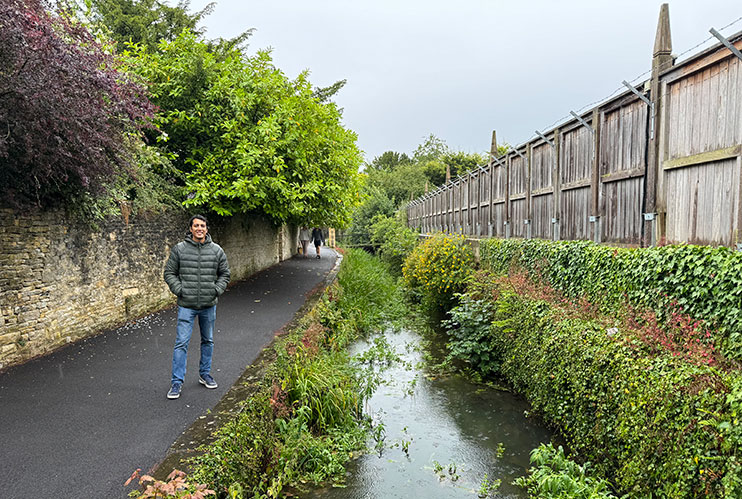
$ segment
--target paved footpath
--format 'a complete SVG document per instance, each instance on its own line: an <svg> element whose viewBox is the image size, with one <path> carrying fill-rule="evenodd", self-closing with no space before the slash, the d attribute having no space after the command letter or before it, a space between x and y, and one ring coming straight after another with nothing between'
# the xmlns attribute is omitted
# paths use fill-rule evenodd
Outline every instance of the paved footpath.
<svg viewBox="0 0 742 499"><path fill-rule="evenodd" d="M215 345L212 373L220 387L211 391L198 384L199 334L196 326L190 343L186 378L181 397L176 400L167 400L177 310L173 307L9 370L0 375L0 499L124 498L127 491L122 484L136 468L151 469L164 458L169 447L190 424L214 406L283 326L292 320L311 290L319 285L335 264L336 254L332 249L322 248L322 259L297 257L274 266L230 287L219 299L214 337Z"/></svg>

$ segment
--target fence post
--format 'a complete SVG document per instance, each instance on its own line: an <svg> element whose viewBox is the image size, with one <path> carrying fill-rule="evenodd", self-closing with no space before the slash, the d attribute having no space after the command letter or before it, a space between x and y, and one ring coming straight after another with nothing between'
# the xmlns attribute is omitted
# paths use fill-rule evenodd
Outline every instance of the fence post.
<svg viewBox="0 0 742 499"><path fill-rule="evenodd" d="M553 240L560 240L560 206L561 190L560 167L561 136L559 128L554 130L553 144L554 143L553 153L554 155L553 164L553 212L554 214L552 222L553 226Z"/></svg>
<svg viewBox="0 0 742 499"><path fill-rule="evenodd" d="M592 240L596 243L600 243L602 239L601 226L601 215L599 207L600 187L600 172L601 114L599 108L596 107L593 111L592 116L592 126L594 131L593 138L593 153L591 169L591 204L590 213L591 211L590 221L592 224Z"/></svg>
<svg viewBox="0 0 742 499"><path fill-rule="evenodd" d="M511 233L510 228L510 222L511 224L510 215L510 184L511 178L510 173L511 155L507 155L505 162L505 194L504 213L505 235L506 238L510 238Z"/></svg>
<svg viewBox="0 0 742 499"><path fill-rule="evenodd" d="M645 180L646 194L644 208L644 231L642 239L642 247L653 246L658 238L663 236L665 232L664 222L665 218L663 213L658 219L657 212L657 196L658 176L660 172L659 149L661 109L660 73L669 68L673 63L668 3L661 4L652 61L652 70L650 84L650 99L652 103L650 107L649 128L649 134Z"/></svg>
<svg viewBox="0 0 742 499"><path fill-rule="evenodd" d="M489 180L490 184L488 206L489 204L488 213L488 231L489 237L493 237L494 211L495 189L494 160L497 150L496 131L493 129L491 139L491 146L488 164L490 173L490 178Z"/></svg>
<svg viewBox="0 0 742 499"><path fill-rule="evenodd" d="M526 169L527 173L526 184L526 239L532 239L532 144L528 143L526 147L526 163L527 161Z"/></svg>

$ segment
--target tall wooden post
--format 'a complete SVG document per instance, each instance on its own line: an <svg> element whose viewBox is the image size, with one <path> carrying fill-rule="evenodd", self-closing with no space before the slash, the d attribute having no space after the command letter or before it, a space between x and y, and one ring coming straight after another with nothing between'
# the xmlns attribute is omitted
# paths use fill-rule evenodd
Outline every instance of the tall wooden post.
<svg viewBox="0 0 742 499"><path fill-rule="evenodd" d="M642 246L646 247L654 245L657 239L664 235L664 214L658 217L657 210L657 196L658 177L660 173L659 148L659 135L661 115L660 73L672 66L672 47L669 16L669 5L666 3L661 5L654 47L650 85L650 99L651 103L649 121L650 135L648 143L645 182L646 193L644 211L644 231L642 239Z"/></svg>
<svg viewBox="0 0 742 499"><path fill-rule="evenodd" d="M601 120L601 111L596 107L593 111L592 115L593 139L593 153L591 169L591 192L590 219L592 227L592 240L597 243L600 243L602 239L601 218L600 206L599 202L600 198L600 168Z"/></svg>
<svg viewBox="0 0 742 499"><path fill-rule="evenodd" d="M506 238L509 238L511 234L510 219L510 174L511 157L512 156L508 155L505 161L505 192L504 213L505 235Z"/></svg>
<svg viewBox="0 0 742 499"><path fill-rule="evenodd" d="M496 228L494 228L494 211L495 189L496 184L494 170L494 158L497 152L496 130L492 131L490 154L489 159L490 183L489 195L488 226L489 226L488 231L490 237L494 236L497 232Z"/></svg>
<svg viewBox="0 0 742 499"><path fill-rule="evenodd" d="M555 129L553 137L554 148L552 149L554 155L553 166L553 216L554 220L552 222L552 238L555 240L560 240L561 206L561 185L560 168L561 134L559 129Z"/></svg>
<svg viewBox="0 0 742 499"><path fill-rule="evenodd" d="M526 239L532 239L532 215L533 211L532 206L532 144L529 142L526 147L527 174L526 185L526 219L525 223L527 224L526 231Z"/></svg>

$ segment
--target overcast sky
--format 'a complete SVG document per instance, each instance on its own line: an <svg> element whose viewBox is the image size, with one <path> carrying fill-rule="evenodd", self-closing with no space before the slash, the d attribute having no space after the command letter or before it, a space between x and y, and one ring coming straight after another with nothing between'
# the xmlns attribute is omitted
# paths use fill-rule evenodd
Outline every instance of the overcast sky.
<svg viewBox="0 0 742 499"><path fill-rule="evenodd" d="M255 31L249 42L249 52L272 47L273 61L290 79L306 68L314 85L324 87L344 78L349 82L334 99L344 110L344 124L358 134L358 143L368 161L388 150L410 153L432 132L455 150L487 152L492 130L497 130L498 143L521 144L535 136L534 130L545 131L568 116L571 110L580 111L622 89L622 79L637 84L647 78L661 2L642 0L601 1L587 0L216 0L216 10L204 20L208 37L232 37L252 27ZM712 26L727 36L742 30L742 0L671 0L669 4L673 51L681 60L711 45L711 41L692 49L712 36L708 32ZM200 10L209 0L192 0L192 10Z"/></svg>

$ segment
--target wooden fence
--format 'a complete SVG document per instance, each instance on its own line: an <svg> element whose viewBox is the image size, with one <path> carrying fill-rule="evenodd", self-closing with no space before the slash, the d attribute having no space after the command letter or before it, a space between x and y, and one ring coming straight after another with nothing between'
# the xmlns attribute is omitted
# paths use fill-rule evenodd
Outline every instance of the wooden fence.
<svg viewBox="0 0 742 499"><path fill-rule="evenodd" d="M668 8L661 8L651 78L636 88L628 90L531 141L510 150L504 157L491 157L489 164L462 175L407 205L408 224L425 232L444 231L479 236L559 239L585 239L616 244L653 246L660 239L672 242L734 246L742 244L742 53L742 31L726 40L735 50L722 42L676 65L671 54ZM493 152L497 147L493 132Z"/></svg>

